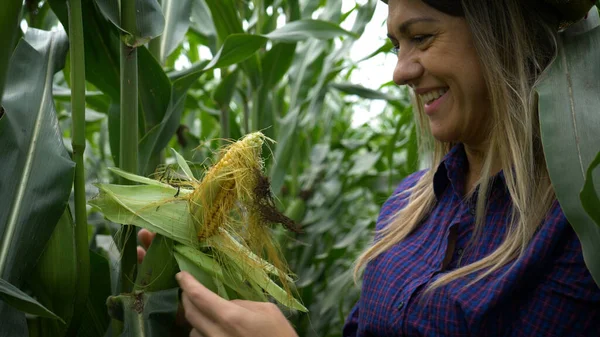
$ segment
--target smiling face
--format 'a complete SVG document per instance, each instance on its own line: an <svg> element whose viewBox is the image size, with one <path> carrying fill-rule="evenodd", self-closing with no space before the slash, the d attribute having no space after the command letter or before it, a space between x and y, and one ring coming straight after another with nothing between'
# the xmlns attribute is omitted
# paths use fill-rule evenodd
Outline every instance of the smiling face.
<svg viewBox="0 0 600 337"><path fill-rule="evenodd" d="M490 106L486 85L479 60L473 42L472 35L464 18L451 16L437 10L418 0L388 0L388 36L397 49L398 60L393 75L394 82L400 85L405 84L411 86L424 104L424 111L428 118L432 134L437 140L445 142L461 142L474 146L481 144L486 138L490 118Z"/></svg>

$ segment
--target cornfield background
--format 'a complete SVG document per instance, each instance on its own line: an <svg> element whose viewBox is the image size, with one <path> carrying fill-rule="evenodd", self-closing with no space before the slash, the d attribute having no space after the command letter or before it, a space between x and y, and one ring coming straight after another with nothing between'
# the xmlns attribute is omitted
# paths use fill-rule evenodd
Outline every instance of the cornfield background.
<svg viewBox="0 0 600 337"><path fill-rule="evenodd" d="M93 183L117 181L107 168L115 166L144 176L151 176L159 165L176 163L170 148L183 155L198 172L225 142L258 130L277 142L266 149L266 166L278 208L303 226L303 234L275 232L291 269L297 274L297 290L309 313L288 313L300 336L339 336L344 319L360 294L350 275L355 258L370 242L379 208L401 179L419 168L416 132L407 93L388 80L371 89L351 80L364 61L391 50L392 45L384 40L359 61L350 51L369 23L381 27L376 39L385 36L384 22L372 21L376 6L386 6L376 0L121 0L28 0L23 3L12 0L0 14L0 70L6 78L0 116L0 197L0 275L2 279L0 297L0 336L118 336L123 327L109 317L105 299L129 290L131 279L124 278L123 265L135 265L134 235L117 237L121 225L112 223L85 203L99 193ZM595 193L592 179L598 140L597 133L587 132L583 140L583 167L567 167L561 162L549 163L552 175L563 178L557 196L577 201L565 213L590 214L577 223L584 248L600 242ZM172 293L156 293L152 303L168 303L169 309L148 306L149 313L158 313L161 318L151 322L147 336L168 335L178 298ZM551 133L544 145L550 159L563 157L572 135L563 131ZM370 122L353 123L356 111L368 109L372 100L387 102ZM599 281L600 255L598 248L587 248L586 262ZM600 37L597 29L586 34L596 47L585 55L597 65ZM598 116L583 107L581 128L598 126ZM578 89L588 108L600 106L589 99L598 88ZM585 181L591 184L582 200L592 200L591 206L579 203L579 192ZM548 104L547 122L562 113L556 104ZM563 174L553 168L584 172L590 166L588 177ZM560 68L550 80L562 84ZM564 57L569 60L583 57L575 52ZM597 66L586 73L600 75Z"/></svg>

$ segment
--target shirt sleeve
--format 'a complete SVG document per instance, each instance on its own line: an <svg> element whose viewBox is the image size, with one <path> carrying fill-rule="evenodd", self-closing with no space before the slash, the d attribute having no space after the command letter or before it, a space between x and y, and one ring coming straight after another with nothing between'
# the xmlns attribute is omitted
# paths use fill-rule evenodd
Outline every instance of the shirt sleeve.
<svg viewBox="0 0 600 337"><path fill-rule="evenodd" d="M345 337L357 337L358 327L359 304L359 302L357 302L351 311L344 324L342 336Z"/></svg>
<svg viewBox="0 0 600 337"><path fill-rule="evenodd" d="M552 265L543 281L532 289L527 301L519 310L516 319L512 321L512 326L508 336L600 336L600 289L594 282L583 260L580 243L573 229L569 228L564 233L564 244L558 246L555 252L556 260L552 260Z"/></svg>

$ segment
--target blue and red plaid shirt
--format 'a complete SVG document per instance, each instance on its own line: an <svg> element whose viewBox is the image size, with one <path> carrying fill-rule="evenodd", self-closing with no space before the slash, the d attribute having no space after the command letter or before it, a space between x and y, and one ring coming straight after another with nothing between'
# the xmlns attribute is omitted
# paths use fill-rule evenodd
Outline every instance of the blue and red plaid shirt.
<svg viewBox="0 0 600 337"><path fill-rule="evenodd" d="M474 225L474 213L473 202L464 201L464 186L467 164L464 148L460 143L447 154L434 175L434 189L437 199L436 207L415 232L367 265L364 273L361 297L347 319L342 336L593 336L600 337L600 292L584 263L579 240L567 221L558 203L554 203L542 224L527 247L522 258L504 267L471 286L464 288L475 276L464 277L439 288L424 300L419 296L425 287L449 270L477 261L493 252L503 240L510 217L510 197L501 171L495 178L490 194L485 225L481 239L467 245L472 234ZM405 206L408 197L396 195L417 183L424 171L409 176L401 183L392 197L384 204L377 223L377 229L381 229L395 212ZM453 256L446 269L440 270L446 254L449 233L452 227L456 228L457 238Z"/></svg>

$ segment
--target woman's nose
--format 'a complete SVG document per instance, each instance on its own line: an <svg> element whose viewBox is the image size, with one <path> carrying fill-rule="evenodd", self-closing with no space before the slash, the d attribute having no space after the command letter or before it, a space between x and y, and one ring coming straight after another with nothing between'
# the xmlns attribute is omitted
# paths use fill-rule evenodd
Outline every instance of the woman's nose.
<svg viewBox="0 0 600 337"><path fill-rule="evenodd" d="M411 55L402 54L401 50L398 54L397 62L394 71L393 76L393 80L396 84L401 85L409 85L414 83L418 78L422 76L424 69L422 65L418 59Z"/></svg>

